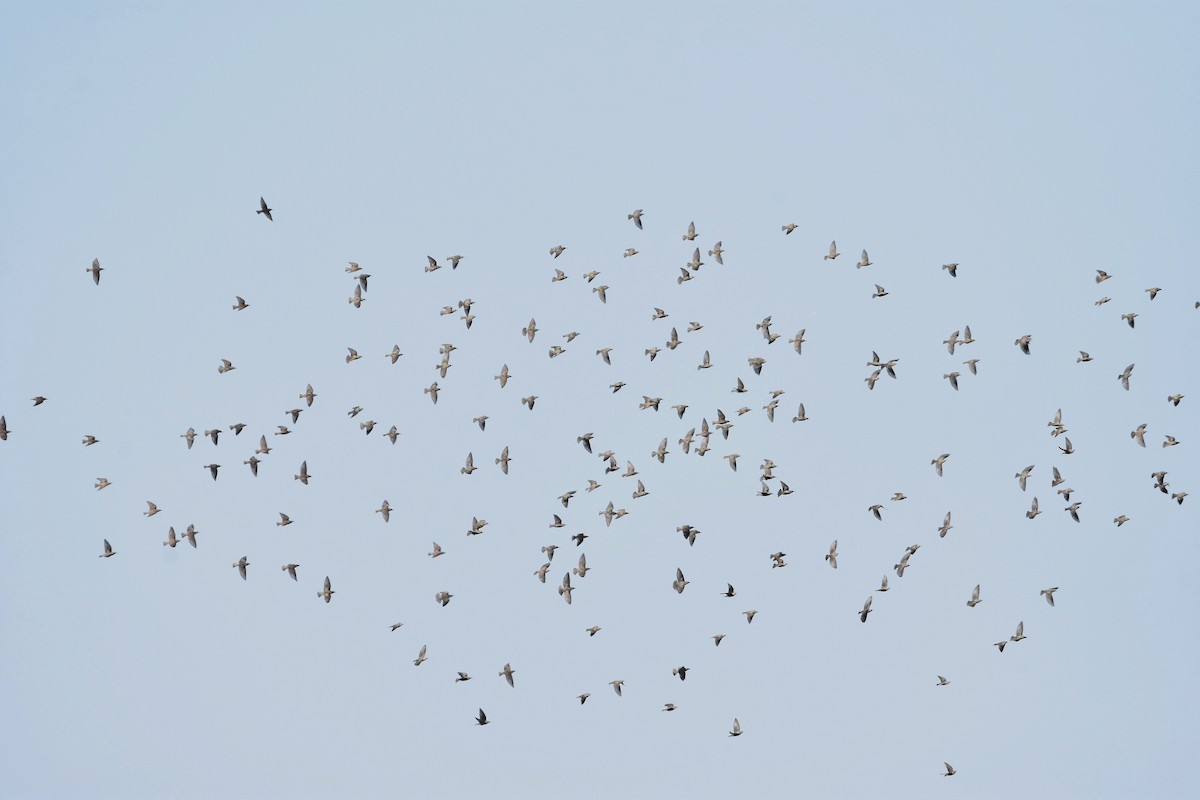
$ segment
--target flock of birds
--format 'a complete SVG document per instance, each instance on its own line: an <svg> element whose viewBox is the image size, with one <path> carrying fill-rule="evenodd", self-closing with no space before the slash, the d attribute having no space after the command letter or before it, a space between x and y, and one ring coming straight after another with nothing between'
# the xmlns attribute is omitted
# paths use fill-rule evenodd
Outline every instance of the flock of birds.
<svg viewBox="0 0 1200 800"><path fill-rule="evenodd" d="M728 441L736 418L751 411L743 406L730 415L717 408L710 421L706 415L677 440L680 454L705 456L715 435ZM635 479L634 501L649 494L631 458L619 458L612 450L593 451L594 432L577 435L575 444L601 461L604 473ZM584 551L554 586L563 602L569 605L591 569ZM776 472L777 465L768 458L758 465L758 495L782 497L793 491ZM532 574L545 585L554 566L555 553L571 543L580 548L589 535L580 531L564 542L540 547L544 561ZM881 379L896 379L900 358L884 358L874 351L866 365L873 370L863 379L870 391ZM1082 501L1075 499L1057 465L1053 467L1049 484L1067 505L1064 510L1078 523ZM345 269L354 282L348 303L358 309L366 301L370 276L353 261ZM1075 453L1060 409L1047 424L1064 457ZM304 403L285 412L294 427L313 406L319 394L310 383L296 396ZM254 477L273 449L263 432L253 451L242 463ZM224 430L189 427L180 436L189 451L201 437L219 446ZM196 549L199 531L190 524L179 534L172 525L161 545L172 548L184 542ZM1153 488L1182 506L1188 492L1171 488L1165 470L1152 473ZM676 281L680 284L695 279L704 263L701 247L695 246ZM969 325L942 341L950 355L975 343ZM474 321L473 300L463 299L454 306L443 306L440 315L458 314L469 331ZM951 371L942 375L955 392L965 374L976 375L980 358L961 361L967 371ZM866 624L876 595L890 591L887 573L878 588L871 592L855 615ZM552 284L568 279L567 273L555 265L568 248L560 244L549 249ZM769 315L754 326L769 347L782 337ZM424 272L458 268L465 257L456 254L442 261L428 256ZM456 346L448 343L439 348L438 379L446 380ZM892 567L900 579L923 545L914 544L906 548ZM607 528L630 512L611 502L597 512ZM601 303L607 303L608 284L593 284L601 273L594 270L581 275ZM993 643L999 652L1025 639L1023 621L1018 621L1013 634ZM1031 464L1016 472L1014 478L1021 492L1027 491L1037 466ZM660 464L675 450L665 436L648 455ZM803 355L806 329L797 330L786 342L796 358ZM494 466L507 475L514 459L506 445L494 459ZM784 391L776 389L762 408L772 423ZM328 604L336 593L330 577L325 576L316 597ZM686 524L675 529L689 545L695 545L701 530ZM247 580L252 563L245 554L231 564L242 580ZM725 251L720 240L704 252L715 263L723 266ZM678 567L670 586L681 595L691 583ZM532 345L540 331L533 318L518 333ZM953 454L941 452L929 462L940 477ZM831 569L838 569L838 540L834 540L823 557ZM1131 363L1114 379L1128 391L1136 366ZM663 398L643 394L639 409L658 411ZM458 472L468 477L480 469L471 451ZM493 377L503 391L513 375L504 363ZM756 355L747 359L747 369L760 376L767 359ZM422 392L436 406L442 387L434 379ZM1139 425L1129 435L1139 447L1146 447L1147 425ZM488 520L472 517L467 537L482 535ZM514 688L516 669L506 662L497 675ZM769 554L772 569L787 567L788 554L781 551ZM1034 347L1032 335L1022 335L1013 344L1027 355ZM984 600L981 586L976 584L965 604L972 609ZM306 486L313 477L304 460L293 478ZM549 499L569 510L577 489ZM298 583L300 563L282 563L281 571ZM86 271L99 287L103 268L97 258ZM937 536L944 539L953 527L951 512L946 512ZM670 352L682 343L674 326L663 347ZM0 441L20 431L9 428L6 416L0 416ZM215 482L221 474L222 465L214 461L202 466ZM739 470L739 454L732 451L721 456L735 473ZM216 368L221 375L237 369L232 360L221 357ZM404 354L397 344L382 355L394 365ZM256 213L273 222L273 210L262 197ZM419 668L428 658L428 646L422 643L412 664ZM386 498L375 512L387 523L393 510ZM1058 586L1041 589L1040 595L1053 608ZM359 421L359 431L369 436L379 423L371 419ZM626 218L642 231L644 210L634 210ZM843 255L832 241L822 260L831 262ZM865 509L877 520L883 520L884 504L878 502ZM1036 495L1024 516L1033 521L1041 512ZM105 538L99 558L111 558L119 553ZM551 530L566 527L561 513L549 513ZM791 423L808 422L804 404L799 403ZM681 237L689 246L698 238L694 222ZM450 603L454 595L442 590L433 598L442 607ZM740 377L730 391L739 397L750 390ZM556 342L548 348L549 359L563 355L567 349ZM672 668L672 675L685 682L690 668L684 665ZM594 354L610 366L612 348L598 348ZM663 350L655 345L644 349L644 356L653 362ZM238 295L231 310L243 313L251 305ZM696 370L712 368L711 354L705 350ZM959 263L941 265L950 279L958 277ZM688 404L669 406L681 421L689 411ZM427 556L438 559L447 552L435 541ZM623 678L608 682L617 697L623 696ZM863 249L856 270L872 266L868 252ZM736 717L727 735L738 738L744 731ZM481 727L492 722L480 707L474 723ZM363 358L356 349L347 347L346 364ZM520 400L532 412L539 397L532 394ZM400 433L394 424L383 435L395 444ZM161 509L149 500L143 516L154 517ZM1120 318L1133 329L1138 313L1123 313ZM456 670L455 684L474 679L468 672ZM1163 449L1181 444L1174 436L1164 434ZM99 492L112 484L106 477L98 477L94 488ZM228 428L238 438L247 426L239 421ZM81 443L89 448L101 442L94 435L86 435ZM663 308L653 307L652 321L669 317ZM485 431L489 417L482 414L471 421ZM1158 286L1145 289L1151 302L1164 290ZM272 436L291 435L291 427L280 424ZM1177 408L1185 396L1175 393L1165 399ZM281 511L276 526L289 526L293 520ZM1094 282L1103 284L1111 275L1097 269ZM886 288L876 283L873 298L887 297ZM722 596L734 598L737 590L728 582ZM1077 364L1092 361L1090 353L1080 350ZM753 623L757 609L743 611L747 624ZM353 419L364 411L359 405L345 412ZM790 223L782 226L782 233L789 236L798 226ZM624 258L636 257L639 251L632 246L624 251ZM949 686L950 680L938 674L935 686ZM602 629L594 625L583 630L592 638ZM601 486L591 479L583 490L589 493ZM954 776L957 770L946 762L943 776ZM568 345L580 334L572 331L562 337ZM614 394L626 385L618 380L609 387ZM1130 520L1123 514L1112 521L1119 527ZM712 635L714 646L720 646L726 634ZM32 398L35 408L48 401L41 395ZM704 326L694 321L686 330L689 334ZM591 694L585 691L575 698L585 704ZM676 711L675 703L664 703L663 712ZM898 491L890 500L901 502L906 496ZM405 624L397 621L389 626L394 633ZM1111 301L1106 295L1095 302L1099 306Z"/></svg>

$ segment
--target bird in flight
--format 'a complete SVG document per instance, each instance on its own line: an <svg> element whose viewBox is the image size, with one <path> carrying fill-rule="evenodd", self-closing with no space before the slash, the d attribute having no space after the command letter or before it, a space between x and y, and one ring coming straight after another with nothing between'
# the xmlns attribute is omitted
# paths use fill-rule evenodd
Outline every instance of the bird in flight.
<svg viewBox="0 0 1200 800"><path fill-rule="evenodd" d="M260 197L260 207L255 213L265 215L268 220L273 221L272 210L263 197Z"/></svg>

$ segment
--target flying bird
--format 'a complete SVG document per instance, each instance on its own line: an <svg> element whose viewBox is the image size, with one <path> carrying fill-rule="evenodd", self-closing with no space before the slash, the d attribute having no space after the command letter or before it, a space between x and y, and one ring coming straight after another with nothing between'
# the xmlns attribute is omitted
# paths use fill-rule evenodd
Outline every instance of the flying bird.
<svg viewBox="0 0 1200 800"><path fill-rule="evenodd" d="M273 221L272 210L268 205L264 198L260 196L260 207L256 212L256 214L264 214L269 221Z"/></svg>
<svg viewBox="0 0 1200 800"><path fill-rule="evenodd" d="M94 259L92 263L91 267L85 269L86 272L90 272L96 285L99 285L100 279L100 273L104 268L100 266L98 259Z"/></svg>

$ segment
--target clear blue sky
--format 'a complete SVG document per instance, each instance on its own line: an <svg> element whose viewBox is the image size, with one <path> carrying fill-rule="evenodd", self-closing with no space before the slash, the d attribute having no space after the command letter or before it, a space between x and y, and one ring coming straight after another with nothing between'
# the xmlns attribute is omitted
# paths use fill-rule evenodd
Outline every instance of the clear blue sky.
<svg viewBox="0 0 1200 800"><path fill-rule="evenodd" d="M0 345L0 410L11 433L0 445L0 795L17 798L426 797L628 796L1178 797L1197 792L1194 589L1200 507L1197 231L1196 8L1186 3L601 3L297 4L293 3L8 3L0 7ZM677 441L720 408L735 425L700 458ZM759 465L769 457L794 494L758 498ZM554 589L583 552L591 569L568 606ZM622 478L575 441L585 432L639 475ZM372 276L361 309L351 306L350 260ZM900 362L870 392L871 352ZM294 425L286 414L310 382L319 396ZM273 448L254 478L244 464L264 434ZM1157 470L1190 498L1180 506L1152 485ZM159 544L192 523L198 548ZM426 259L462 254L460 267L425 273ZM705 264L683 285L676 279L698 245ZM975 341L948 353L942 341L969 325ZM470 297L474 324L438 311ZM551 543L559 546L545 585L533 577ZM609 501L630 513L607 528L599 515ZM891 568L912 544L921 545L902 579ZM779 340L769 345L754 325L770 314ZM455 345L445 379L435 370L443 343ZM703 531L692 548L675 531L687 523ZM1054 439L1047 424L1059 408L1068 433ZM219 444L179 436L220 427ZM328 605L314 597L327 574L336 593ZM1027 639L996 650L1022 620ZM1073 523L1058 488L1082 503ZM507 477L494 462L506 445L513 459ZM670 587L679 567L690 582L681 596ZM1025 493L1012 476L1034 464ZM782 389L774 423L762 408ZM822 558L837 538L838 570ZM1129 392L1116 375L1135 362ZM805 328L802 356L786 342ZM725 265L704 255L721 240ZM648 455L667 437L665 464ZM929 461L950 452L940 479ZM247 555L247 581L229 566ZM1144 450L1128 433L1147 424ZM1038 591L1059 586L1052 609ZM254 213L265 196L275 221Z"/></svg>

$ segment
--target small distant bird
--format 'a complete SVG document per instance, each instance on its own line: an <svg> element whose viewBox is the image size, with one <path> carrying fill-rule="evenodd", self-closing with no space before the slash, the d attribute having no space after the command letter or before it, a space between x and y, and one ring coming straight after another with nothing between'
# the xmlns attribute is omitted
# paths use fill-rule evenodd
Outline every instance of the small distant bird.
<svg viewBox="0 0 1200 800"><path fill-rule="evenodd" d="M238 569L242 579L246 581L247 575L247 567L250 563L245 555L231 566Z"/></svg>
<svg viewBox="0 0 1200 800"><path fill-rule="evenodd" d="M196 544L195 537L199 532L194 529L194 525L189 524L184 533L184 536L192 547L196 548Z"/></svg>
<svg viewBox="0 0 1200 800"><path fill-rule="evenodd" d="M592 288L593 293L597 294L602 303L606 303L606 291L609 287L606 285L602 285L600 286Z"/></svg>
<svg viewBox="0 0 1200 800"><path fill-rule="evenodd" d="M880 285L875 283L875 292L871 295L872 299L886 297L889 293Z"/></svg>
<svg viewBox="0 0 1200 800"><path fill-rule="evenodd" d="M1025 468L1014 476L1019 482L1020 487L1022 491L1026 490L1027 479L1028 479L1035 465L1030 465Z"/></svg>
<svg viewBox="0 0 1200 800"><path fill-rule="evenodd" d="M643 229L642 216L644 212L642 209L638 209L627 215L627 219L633 221L635 225L639 230Z"/></svg>
<svg viewBox="0 0 1200 800"><path fill-rule="evenodd" d="M273 221L272 210L268 205L264 198L260 196L260 207L256 212L256 214L264 214L269 221Z"/></svg>
<svg viewBox="0 0 1200 800"><path fill-rule="evenodd" d="M484 712L481 707L478 711L478 715L475 719L477 725L481 726L489 724L489 720L488 720Z"/></svg>
<svg viewBox="0 0 1200 800"><path fill-rule="evenodd" d="M1121 315L1121 319L1128 322L1130 328L1135 328L1135 320L1138 315L1135 311L1130 313L1126 313Z"/></svg>
<svg viewBox="0 0 1200 800"><path fill-rule="evenodd" d="M1023 353L1030 354L1031 335L1024 335L1015 340L1014 344L1020 348Z"/></svg>
<svg viewBox="0 0 1200 800"><path fill-rule="evenodd" d="M781 226L781 230L786 234L784 235L789 235L800 226L794 223L789 223Z"/></svg>
<svg viewBox="0 0 1200 800"><path fill-rule="evenodd" d="M1018 642L1026 638L1023 632L1023 621L1019 622L1015 633L1011 638L1010 636L1010 641L1014 642Z"/></svg>
<svg viewBox="0 0 1200 800"><path fill-rule="evenodd" d="M332 595L336 592L331 587L331 583L329 577L326 575L323 586L323 590L317 593L318 598L323 597L327 605L331 600Z"/></svg>
<svg viewBox="0 0 1200 800"><path fill-rule="evenodd" d="M955 391L959 390L958 382L959 372L955 371L948 374L944 374L943 378L949 380L950 384Z"/></svg>
<svg viewBox="0 0 1200 800"><path fill-rule="evenodd" d="M33 402L35 407L40 405L45 402L47 398L43 396L38 396L31 398Z"/></svg>
<svg viewBox="0 0 1200 800"><path fill-rule="evenodd" d="M96 490L102 490L112 484L107 478L102 477L98 477L95 486Z"/></svg>
<svg viewBox="0 0 1200 800"><path fill-rule="evenodd" d="M502 451L499 457L495 459L495 463L500 466L503 473L507 475L509 471L509 464L510 460L509 453L509 447L506 446Z"/></svg>
<svg viewBox="0 0 1200 800"><path fill-rule="evenodd" d="M694 222L690 222L688 227L687 232L682 238L683 240L688 241L692 241L696 238L697 234L695 228Z"/></svg>
<svg viewBox="0 0 1200 800"><path fill-rule="evenodd" d="M953 776L956 772L955 768L947 762L943 762L947 772L941 774L946 777Z"/></svg>
<svg viewBox="0 0 1200 800"><path fill-rule="evenodd" d="M1168 402L1172 403L1174 406L1178 407L1179 404L1184 397L1185 396L1181 394L1177 394L1168 397Z"/></svg>
<svg viewBox="0 0 1200 800"><path fill-rule="evenodd" d="M535 395L530 395L532 396L522 398L521 401L522 404L527 406L529 410L533 410L535 403L538 398L539 397Z"/></svg>
<svg viewBox="0 0 1200 800"><path fill-rule="evenodd" d="M1162 289L1158 287L1154 287L1143 290L1150 295L1150 300L1153 301L1157 295Z"/></svg>
<svg viewBox="0 0 1200 800"><path fill-rule="evenodd" d="M944 270L948 271L951 277L957 277L957 269L959 265L958 263L951 263L947 264L943 264L942 267Z"/></svg>
<svg viewBox="0 0 1200 800"><path fill-rule="evenodd" d="M949 531L953 527L951 523L951 512L948 511L945 516L942 525L938 530L939 538L944 538Z"/></svg>
<svg viewBox="0 0 1200 800"><path fill-rule="evenodd" d="M277 527L288 526L286 525L292 524L292 521L288 515L279 511L280 521L275 523Z"/></svg>
<svg viewBox="0 0 1200 800"><path fill-rule="evenodd" d="M513 677L515 670L512 669L509 663L505 663L504 667L498 674L499 676L504 677L507 682L510 686L515 688Z"/></svg>
<svg viewBox="0 0 1200 800"><path fill-rule="evenodd" d="M217 476L220 465L213 463L215 464L204 465L204 469L205 468L209 470L214 481L217 479Z"/></svg>
<svg viewBox="0 0 1200 800"><path fill-rule="evenodd" d="M837 561L838 553L837 549L838 541L835 539L830 546L828 552L825 556L825 560L829 563L832 568L837 569Z"/></svg>
<svg viewBox="0 0 1200 800"><path fill-rule="evenodd" d="M232 307L232 310L243 310L249 307L249 305L243 298L239 296L235 296L236 302Z"/></svg>
<svg viewBox="0 0 1200 800"><path fill-rule="evenodd" d="M1117 376L1122 385L1125 390L1129 391L1129 381L1135 364L1130 364Z"/></svg>
<svg viewBox="0 0 1200 800"><path fill-rule="evenodd" d="M729 732L729 736L734 737L742 735L743 731L737 718L735 718L733 722L733 729Z"/></svg>
<svg viewBox="0 0 1200 800"><path fill-rule="evenodd" d="M300 565L299 564L289 563L281 566L281 571L285 571L294 581L298 581L296 570Z"/></svg>
<svg viewBox="0 0 1200 800"><path fill-rule="evenodd" d="M889 591L888 578L885 574L882 578L881 587L875 591L879 592L884 592Z"/></svg>
<svg viewBox="0 0 1200 800"><path fill-rule="evenodd" d="M725 634L716 634L711 637L714 641L715 646L719 646L721 641L725 638Z"/></svg>
<svg viewBox="0 0 1200 800"><path fill-rule="evenodd" d="M90 268L84 270L91 273L96 285L98 285L100 281L100 273L104 268L100 266L98 259L94 259Z"/></svg>
<svg viewBox="0 0 1200 800"><path fill-rule="evenodd" d="M420 666L420 664L427 660L426 654L428 646L423 644L419 651L417 658L413 660L414 666ZM482 709L481 711L481 716L484 720L486 719L482 714ZM484 722L479 723L484 725Z"/></svg>
<svg viewBox="0 0 1200 800"><path fill-rule="evenodd" d="M840 254L837 250L836 241L832 241L829 247L828 253L824 256L823 260L829 260L836 259Z"/></svg>
<svg viewBox="0 0 1200 800"><path fill-rule="evenodd" d="M718 264L723 265L723 251L722 242L719 241L715 244L713 249L709 250L707 254L715 260Z"/></svg>
<svg viewBox="0 0 1200 800"><path fill-rule="evenodd" d="M375 510L377 513L381 513L385 523L389 521L391 508L387 500L385 498L380 508Z"/></svg>
<svg viewBox="0 0 1200 800"><path fill-rule="evenodd" d="M1036 497L1032 501L1031 509L1025 513L1026 517L1031 520L1035 518L1040 513L1038 506L1038 501Z"/></svg>
<svg viewBox="0 0 1200 800"><path fill-rule="evenodd" d="M558 258L565 250L565 246L559 245L550 249L550 253L554 258Z"/></svg>
<svg viewBox="0 0 1200 800"><path fill-rule="evenodd" d="M861 622L865 623L869 614L872 610L871 607L873 599L873 594L866 599L866 600L861 611L857 613Z"/></svg>
<svg viewBox="0 0 1200 800"><path fill-rule="evenodd" d="M1097 274L1094 281L1098 284L1112 277L1106 272L1100 269L1096 270Z"/></svg>
<svg viewBox="0 0 1200 800"><path fill-rule="evenodd" d="M1058 590L1058 587L1051 587L1051 588L1040 590L1040 596L1044 596L1051 607L1055 605L1053 594Z"/></svg>
<svg viewBox="0 0 1200 800"><path fill-rule="evenodd" d="M1164 448L1179 444L1178 440L1173 436L1169 435L1165 435L1165 439L1161 446Z"/></svg>
<svg viewBox="0 0 1200 800"><path fill-rule="evenodd" d="M226 359L221 359L222 364L218 366L218 372L222 374L233 370L237 368L232 364L230 360Z"/></svg>
<svg viewBox="0 0 1200 800"><path fill-rule="evenodd" d="M442 548L437 542L432 542L432 551L427 554L430 558L431 557L435 558L444 554L444 550Z"/></svg>
<svg viewBox="0 0 1200 800"><path fill-rule="evenodd" d="M867 251L864 249L862 252L861 257L859 261L856 265L856 268L863 268L872 265L873 262L870 261ZM877 289L881 288L877 286Z"/></svg>
<svg viewBox="0 0 1200 800"><path fill-rule="evenodd" d="M950 453L943 453L931 461L930 463L935 466L935 469L938 476L943 476L943 463L950 457Z"/></svg>
<svg viewBox="0 0 1200 800"><path fill-rule="evenodd" d="M98 556L104 558L108 558L116 554L112 547L106 538L103 542L103 546L104 552Z"/></svg>
<svg viewBox="0 0 1200 800"><path fill-rule="evenodd" d="M168 532L168 539L162 543L164 546L168 546L174 548L179 542L174 529L171 525Z"/></svg>
<svg viewBox="0 0 1200 800"><path fill-rule="evenodd" d="M1079 351L1080 354L1076 361L1078 363L1086 363L1092 361L1093 357L1089 353L1085 351Z"/></svg>
<svg viewBox="0 0 1200 800"><path fill-rule="evenodd" d="M874 515L876 519L881 521L881 510L883 506L880 504L875 504L870 506L868 510Z"/></svg>
<svg viewBox="0 0 1200 800"><path fill-rule="evenodd" d="M618 696L622 696L622 687L625 680L619 679L609 682Z"/></svg>
<svg viewBox="0 0 1200 800"><path fill-rule="evenodd" d="M676 573L676 577L672 584L672 586L676 592L682 594L686 586L690 582L685 579L681 569L677 568Z"/></svg>
<svg viewBox="0 0 1200 800"><path fill-rule="evenodd" d="M580 701L581 705L585 703L588 697L590 697L590 693L583 693L577 696Z"/></svg>
<svg viewBox="0 0 1200 800"><path fill-rule="evenodd" d="M981 602L980 595L980 585L977 584L972 592L971 599L967 602L967 606L973 608Z"/></svg>
<svg viewBox="0 0 1200 800"><path fill-rule="evenodd" d="M754 609L743 611L743 615L746 616L748 625L751 623L758 612Z"/></svg>
<svg viewBox="0 0 1200 800"><path fill-rule="evenodd" d="M430 395L432 401L436 406L439 389L438 384L435 380L430 386L423 389L423 393Z"/></svg>
<svg viewBox="0 0 1200 800"><path fill-rule="evenodd" d="M1130 520L1126 515L1122 514L1112 520L1117 525L1115 526L1119 527Z"/></svg>
<svg viewBox="0 0 1200 800"><path fill-rule="evenodd" d="M298 474L294 475L294 480L299 480L304 485L308 485L310 476L307 470L307 462L303 461Z"/></svg>

